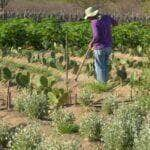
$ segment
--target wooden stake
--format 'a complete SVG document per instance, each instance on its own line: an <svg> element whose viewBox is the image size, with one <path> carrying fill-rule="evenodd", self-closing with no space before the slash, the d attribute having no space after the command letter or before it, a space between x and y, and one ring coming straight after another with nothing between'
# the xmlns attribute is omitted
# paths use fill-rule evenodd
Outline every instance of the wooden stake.
<svg viewBox="0 0 150 150"><path fill-rule="evenodd" d="M68 94L68 98L67 96L69 104L71 104L71 100L69 94L69 75L68 71L69 59L68 45L68 36L66 31L66 44L65 51L66 65L66 89Z"/></svg>

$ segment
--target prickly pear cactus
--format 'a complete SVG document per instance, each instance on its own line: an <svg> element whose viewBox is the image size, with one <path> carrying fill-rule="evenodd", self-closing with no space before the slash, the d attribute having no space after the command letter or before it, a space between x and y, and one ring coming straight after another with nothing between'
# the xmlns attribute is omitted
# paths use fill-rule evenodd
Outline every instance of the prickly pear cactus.
<svg viewBox="0 0 150 150"><path fill-rule="evenodd" d="M48 81L47 77L43 76L40 77L40 82L43 87L47 87L48 85Z"/></svg>
<svg viewBox="0 0 150 150"><path fill-rule="evenodd" d="M35 88L39 89L43 89L47 87L48 87L48 81L47 77L38 75L34 76L32 79L32 83L35 87Z"/></svg>
<svg viewBox="0 0 150 150"><path fill-rule="evenodd" d="M25 75L21 73L18 73L16 76L16 81L17 85L19 85L21 87L27 87L29 85L30 79L29 75L27 75L29 74Z"/></svg>
<svg viewBox="0 0 150 150"><path fill-rule="evenodd" d="M9 68L5 67L2 69L3 78L6 80L10 80L12 77L12 73Z"/></svg>

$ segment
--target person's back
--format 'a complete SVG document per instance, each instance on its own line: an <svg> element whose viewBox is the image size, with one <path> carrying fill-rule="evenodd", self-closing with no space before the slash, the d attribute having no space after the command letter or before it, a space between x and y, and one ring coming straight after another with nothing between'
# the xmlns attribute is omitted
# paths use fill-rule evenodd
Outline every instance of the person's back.
<svg viewBox="0 0 150 150"><path fill-rule="evenodd" d="M91 21L91 23L93 31L93 48L96 49L103 48L112 47L112 33L111 29L112 25L115 26L113 25L117 25L117 23L114 19L107 15L104 15L102 16L97 19Z"/></svg>

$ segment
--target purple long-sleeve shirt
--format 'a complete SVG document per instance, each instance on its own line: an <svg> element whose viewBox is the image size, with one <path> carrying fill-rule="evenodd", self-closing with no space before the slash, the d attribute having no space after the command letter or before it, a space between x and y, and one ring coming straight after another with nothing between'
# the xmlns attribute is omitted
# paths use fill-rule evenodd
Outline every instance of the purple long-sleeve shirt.
<svg viewBox="0 0 150 150"><path fill-rule="evenodd" d="M113 24L113 26L117 25L117 21L108 15L105 15L103 16L99 19L92 20L91 23L93 32L93 36L92 45L95 50L97 50L103 48L112 47L112 33L111 28Z"/></svg>

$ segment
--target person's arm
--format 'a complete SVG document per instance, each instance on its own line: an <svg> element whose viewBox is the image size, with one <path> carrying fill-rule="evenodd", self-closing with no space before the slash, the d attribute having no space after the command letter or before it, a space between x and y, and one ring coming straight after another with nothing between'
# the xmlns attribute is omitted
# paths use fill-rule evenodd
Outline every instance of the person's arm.
<svg viewBox="0 0 150 150"><path fill-rule="evenodd" d="M117 26L118 25L118 21L116 20L112 17L110 17L112 25L115 26Z"/></svg>
<svg viewBox="0 0 150 150"><path fill-rule="evenodd" d="M89 48L92 48L94 43L99 40L99 35L97 22L95 21L91 23L92 26L93 38L89 45Z"/></svg>

